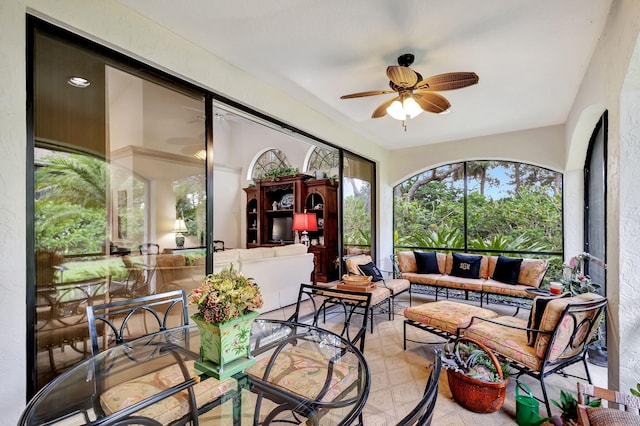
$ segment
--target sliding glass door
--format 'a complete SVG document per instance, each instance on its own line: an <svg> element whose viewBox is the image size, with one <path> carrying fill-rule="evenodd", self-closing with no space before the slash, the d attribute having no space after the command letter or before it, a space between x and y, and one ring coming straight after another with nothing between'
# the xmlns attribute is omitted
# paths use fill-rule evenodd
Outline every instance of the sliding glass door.
<svg viewBox="0 0 640 426"><path fill-rule="evenodd" d="M205 146L204 95L170 82L146 75L123 63L43 29L33 31L33 180L35 285L30 291L34 301L31 319L34 332L33 359L37 389L78 361L88 356L86 306L121 298L130 298L181 288L188 290L198 284L205 271L206 199L205 161L193 156Z"/></svg>

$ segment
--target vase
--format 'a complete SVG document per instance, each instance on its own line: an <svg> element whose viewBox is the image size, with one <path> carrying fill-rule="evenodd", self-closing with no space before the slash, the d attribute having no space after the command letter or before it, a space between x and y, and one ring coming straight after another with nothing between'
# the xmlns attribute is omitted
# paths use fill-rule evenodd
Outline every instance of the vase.
<svg viewBox="0 0 640 426"><path fill-rule="evenodd" d="M260 315L257 311L252 311L224 323L213 323L205 322L199 313L191 316L198 327L200 335L200 359L195 363L196 369L219 379L228 377L254 364L256 360L251 357L250 349L250 339L252 322Z"/></svg>

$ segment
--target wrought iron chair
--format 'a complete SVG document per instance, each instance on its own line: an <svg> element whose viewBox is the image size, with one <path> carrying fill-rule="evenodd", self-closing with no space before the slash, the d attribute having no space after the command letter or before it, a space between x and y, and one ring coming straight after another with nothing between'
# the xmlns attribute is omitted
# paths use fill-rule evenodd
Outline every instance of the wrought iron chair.
<svg viewBox="0 0 640 426"><path fill-rule="evenodd" d="M225 244L223 240L213 240L214 248L214 252L220 251L224 251L225 249Z"/></svg>
<svg viewBox="0 0 640 426"><path fill-rule="evenodd" d="M141 297L150 294L151 283L157 267L140 263L133 263L130 257L125 255L121 258L127 271L127 277L122 281L111 281L109 293L112 300L115 298L124 298L128 299Z"/></svg>
<svg viewBox="0 0 640 426"><path fill-rule="evenodd" d="M270 356L258 360L256 364L245 371L251 376L253 391L257 394L257 413L264 397L279 405L269 418L271 422L280 412L289 411L305 417L314 424L318 424L319 419L329 407L344 405L350 392L362 383L361 376L369 377L369 371L362 369L363 363L353 357L354 353L345 351L341 342L326 341L325 353L320 353L302 338L292 344L290 339L286 346L278 347ZM364 347L371 297L370 293L330 289L301 283L295 311L288 321L307 324L319 327L319 317L330 307L330 320L341 317L332 331L341 336L353 346L360 349L360 354ZM286 382L294 380L286 374L276 374L276 372L288 371L288 366L299 361L299 367L290 372L295 375L303 375L308 371L305 391L306 395L299 393L287 386ZM352 411L351 419L343 424L351 424L358 416L362 425L362 409L366 401L362 400L356 410ZM252 352L257 356L272 348L267 346L264 350L257 348ZM340 375L345 371L358 371L354 376L344 377Z"/></svg>
<svg viewBox="0 0 640 426"><path fill-rule="evenodd" d="M154 255L155 254L159 254L160 250L160 248L159 244L153 243L143 243L138 246L138 250L140 255L150 254Z"/></svg>
<svg viewBox="0 0 640 426"><path fill-rule="evenodd" d="M436 402L438 395L438 388L439 378L441 373L442 363L440 355L441 350L436 350L432 369L425 388L422 398L413 410L397 423L397 426L409 426L414 425L425 426L429 426L431 423Z"/></svg>
<svg viewBox="0 0 640 426"><path fill-rule="evenodd" d="M54 377L70 365L63 365L54 352L54 348L63 348L67 346L84 358L89 355L87 344L89 336L87 328L88 320L86 314L87 307L106 301L108 289L108 278L95 279L59 284L48 287L38 287L36 295L36 337L38 350L47 350L51 369L50 372Z"/></svg>
<svg viewBox="0 0 640 426"><path fill-rule="evenodd" d="M188 324L187 302L185 290L179 290L165 293L161 293L134 299L123 300L87 307L87 316L92 354L94 355L111 346L120 344L128 340L171 328ZM103 344L98 344L102 336ZM101 324L104 326L99 328L96 324ZM101 336L100 328L104 328Z"/></svg>
<svg viewBox="0 0 640 426"><path fill-rule="evenodd" d="M490 319L474 316L468 326L460 329L460 334L479 341L487 346L499 357L509 362L510 366L518 371L516 377L525 374L539 381L541 386L542 398L535 397L545 404L548 416L552 416L544 379L552 374L557 373L585 380L591 384L591 378L586 361L587 346L594 337L607 304L607 299L595 294L588 293L566 298L559 298L549 301L538 324L532 321L533 327L525 320L509 316ZM566 372L564 368L582 361L586 377L577 376Z"/></svg>

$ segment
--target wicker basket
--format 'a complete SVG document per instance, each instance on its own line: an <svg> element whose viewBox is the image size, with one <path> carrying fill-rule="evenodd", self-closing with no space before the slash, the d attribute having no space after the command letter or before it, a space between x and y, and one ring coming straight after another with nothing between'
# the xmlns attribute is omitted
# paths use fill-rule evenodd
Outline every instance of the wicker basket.
<svg viewBox="0 0 640 426"><path fill-rule="evenodd" d="M356 286L369 287L372 283L372 276L348 275L343 275L342 280L345 284L352 286Z"/></svg>
<svg viewBox="0 0 640 426"><path fill-rule="evenodd" d="M506 389L508 380L505 379L500 382L488 382L473 378L461 373L449 369L447 372L448 383L453 397L458 403L469 410L480 413L491 413L500 409L505 401ZM500 364L494 354L484 345L479 342L469 338L462 337L456 340L455 346L462 341L466 341L474 344L483 350L488 353L497 371L500 378L504 378Z"/></svg>

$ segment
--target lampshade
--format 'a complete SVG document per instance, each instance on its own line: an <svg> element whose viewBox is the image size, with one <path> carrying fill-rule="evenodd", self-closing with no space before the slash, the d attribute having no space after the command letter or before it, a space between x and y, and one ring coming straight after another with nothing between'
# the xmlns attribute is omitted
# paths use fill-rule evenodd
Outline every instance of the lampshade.
<svg viewBox="0 0 640 426"><path fill-rule="evenodd" d="M424 111L411 96L407 96L400 100L395 100L386 110L389 115L395 119L399 120L404 121L408 118L414 118L418 115Z"/></svg>
<svg viewBox="0 0 640 426"><path fill-rule="evenodd" d="M187 228L184 219L177 219L174 224L174 226L172 232L178 233L187 232Z"/></svg>
<svg viewBox="0 0 640 426"><path fill-rule="evenodd" d="M318 230L316 218L316 213L295 213L293 219L292 230L297 231L316 231Z"/></svg>

